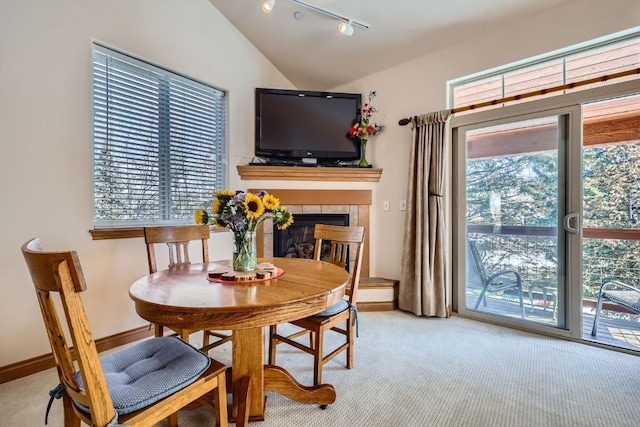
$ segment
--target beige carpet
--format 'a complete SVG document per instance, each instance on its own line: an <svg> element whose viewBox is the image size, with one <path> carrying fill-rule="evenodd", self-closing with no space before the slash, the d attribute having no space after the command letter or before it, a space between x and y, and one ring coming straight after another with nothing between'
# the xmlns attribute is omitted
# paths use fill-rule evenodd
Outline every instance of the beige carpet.
<svg viewBox="0 0 640 427"><path fill-rule="evenodd" d="M526 333L455 317L448 319L428 319L397 311L393 312L360 313L360 336L356 341L356 361L354 370L344 368L344 354L324 366L324 381L334 385L338 394L336 403L323 411L316 405L301 404L268 392L266 421L252 424L257 427L406 426L640 426L640 357ZM0 385L0 426L9 427L43 425L49 390L57 384L55 372L51 370ZM283 344L279 346L278 363L288 369L304 384L312 383L311 357ZM180 420L183 427L212 425L212 416L204 410L181 412ZM49 417L49 426L62 427L61 401L55 401ZM221 349L211 355L226 362L229 360L229 349Z"/></svg>

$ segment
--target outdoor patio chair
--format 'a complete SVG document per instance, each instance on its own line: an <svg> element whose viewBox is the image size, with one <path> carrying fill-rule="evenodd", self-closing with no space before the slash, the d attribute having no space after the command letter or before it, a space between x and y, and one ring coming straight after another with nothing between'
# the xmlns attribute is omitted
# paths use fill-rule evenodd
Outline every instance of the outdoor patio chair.
<svg viewBox="0 0 640 427"><path fill-rule="evenodd" d="M591 335L595 337L597 334L599 320L602 309L603 301L606 300L625 308L637 314L640 314L640 289L630 285L614 280L605 282L602 286L600 290L594 318L594 322Z"/></svg>
<svg viewBox="0 0 640 427"><path fill-rule="evenodd" d="M478 299L473 310L477 310L482 302L486 308L487 304L486 298L487 292L498 292L512 289L516 289L518 294L521 318L525 319L525 313L523 301L522 282L520 274L513 270L504 270L491 274L486 271L474 240L468 240L467 243L469 251L469 258L467 275L470 276L475 274L479 279L481 283L482 289Z"/></svg>

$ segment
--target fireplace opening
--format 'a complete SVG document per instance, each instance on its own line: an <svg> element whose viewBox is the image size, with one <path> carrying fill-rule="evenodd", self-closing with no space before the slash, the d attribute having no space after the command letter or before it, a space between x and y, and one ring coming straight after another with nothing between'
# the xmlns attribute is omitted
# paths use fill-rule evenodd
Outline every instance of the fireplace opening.
<svg viewBox="0 0 640 427"><path fill-rule="evenodd" d="M279 230L274 225L273 236L273 253L274 257L287 257L312 259L314 255L315 244L314 233L315 224L319 223L328 225L349 226L349 214L295 214L293 224L285 230ZM328 260L328 256L331 247L329 242L323 242L321 253L321 260Z"/></svg>

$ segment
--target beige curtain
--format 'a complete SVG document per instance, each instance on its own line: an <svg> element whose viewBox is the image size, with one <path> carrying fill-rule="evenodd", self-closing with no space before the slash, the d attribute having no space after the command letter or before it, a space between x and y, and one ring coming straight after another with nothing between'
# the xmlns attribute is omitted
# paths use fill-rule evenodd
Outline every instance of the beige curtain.
<svg viewBox="0 0 640 427"><path fill-rule="evenodd" d="M399 307L403 310L422 316L449 317L451 312L451 293L447 286L447 280L445 244L445 227L442 195L444 183L444 157L445 141L448 130L448 119L452 113L449 109L411 118L412 140L407 208L401 276L399 291Z"/></svg>

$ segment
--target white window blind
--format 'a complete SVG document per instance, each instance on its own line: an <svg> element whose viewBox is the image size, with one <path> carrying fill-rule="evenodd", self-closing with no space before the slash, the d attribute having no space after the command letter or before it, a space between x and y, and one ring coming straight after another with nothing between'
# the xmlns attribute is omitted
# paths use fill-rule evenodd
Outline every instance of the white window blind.
<svg viewBox="0 0 640 427"><path fill-rule="evenodd" d="M226 111L225 92L98 45L93 47L94 184L94 224L96 228L138 226L153 224L192 223L196 209L209 207L215 191L225 187L226 167Z"/></svg>

